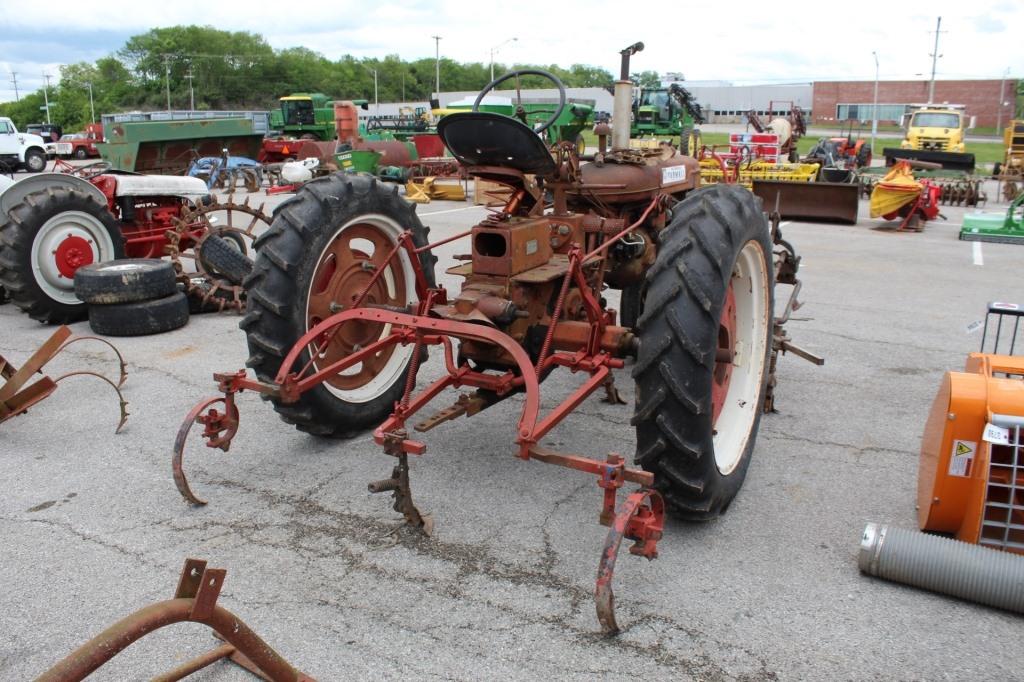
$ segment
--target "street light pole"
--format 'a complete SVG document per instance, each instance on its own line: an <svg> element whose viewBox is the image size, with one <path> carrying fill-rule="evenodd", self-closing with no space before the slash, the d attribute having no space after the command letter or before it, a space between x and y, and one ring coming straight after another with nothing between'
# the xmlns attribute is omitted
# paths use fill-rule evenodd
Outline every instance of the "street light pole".
<svg viewBox="0 0 1024 682"><path fill-rule="evenodd" d="M44 73L43 75L45 80L44 91L44 101L46 113L47 120L47 124L51 124L50 106L48 100L48 91L50 80L52 76Z"/></svg>
<svg viewBox="0 0 1024 682"><path fill-rule="evenodd" d="M873 154L875 150L876 139L878 124L878 98L879 76L879 63L876 50L871 53L874 58L876 69L874 88L872 125L871 142L871 148Z"/></svg>
<svg viewBox="0 0 1024 682"><path fill-rule="evenodd" d="M96 120L95 117L92 82L87 82L86 85L88 89L89 93L90 107L90 122L94 124Z"/></svg>
<svg viewBox="0 0 1024 682"><path fill-rule="evenodd" d="M517 37L513 37L506 40L498 45L490 48L490 78L492 82L494 79L494 56L495 52L505 45L511 42L517 41Z"/></svg>
<svg viewBox="0 0 1024 682"><path fill-rule="evenodd" d="M997 113L997 124L996 129L997 135L1002 128L1002 113L1005 105L1004 98L1006 78L1008 77L1010 70L1008 66L1001 79L999 99Z"/></svg>
<svg viewBox="0 0 1024 682"><path fill-rule="evenodd" d="M436 91L439 100L440 96L440 72L439 49L439 41L441 40L441 36L436 35L432 36L435 41L435 57L436 79Z"/></svg>
<svg viewBox="0 0 1024 682"><path fill-rule="evenodd" d="M933 60L932 65L929 89L928 103L930 104L934 102L934 95L935 77L937 60L940 56L938 49L941 24L941 16L938 18L935 33L935 39L934 50L931 56Z"/></svg>

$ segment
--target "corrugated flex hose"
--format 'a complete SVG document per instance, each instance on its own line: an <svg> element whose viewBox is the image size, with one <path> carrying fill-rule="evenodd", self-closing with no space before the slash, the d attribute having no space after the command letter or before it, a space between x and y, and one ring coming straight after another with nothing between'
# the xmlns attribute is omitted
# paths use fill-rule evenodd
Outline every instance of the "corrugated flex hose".
<svg viewBox="0 0 1024 682"><path fill-rule="evenodd" d="M863 573L1019 613L1024 613L1024 556L1010 553L933 535L870 523L865 528L861 543L858 561L859 567Z"/></svg>

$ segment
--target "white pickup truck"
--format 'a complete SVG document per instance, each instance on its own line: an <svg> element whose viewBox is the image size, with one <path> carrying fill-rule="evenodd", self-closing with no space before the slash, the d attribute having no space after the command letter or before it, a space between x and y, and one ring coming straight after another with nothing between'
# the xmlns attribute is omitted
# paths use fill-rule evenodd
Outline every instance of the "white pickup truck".
<svg viewBox="0 0 1024 682"><path fill-rule="evenodd" d="M46 168L47 158L44 139L37 135L19 132L10 118L0 116L0 172L24 169L32 173L42 172Z"/></svg>

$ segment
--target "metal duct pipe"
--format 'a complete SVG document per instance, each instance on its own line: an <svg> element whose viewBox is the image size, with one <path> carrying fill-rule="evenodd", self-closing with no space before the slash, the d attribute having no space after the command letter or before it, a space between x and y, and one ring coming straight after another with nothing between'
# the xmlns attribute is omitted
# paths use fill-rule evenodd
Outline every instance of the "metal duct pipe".
<svg viewBox="0 0 1024 682"><path fill-rule="evenodd" d="M863 573L1019 613L1024 613L1024 556L1017 555L943 537L870 523L865 528L861 541L858 564Z"/></svg>

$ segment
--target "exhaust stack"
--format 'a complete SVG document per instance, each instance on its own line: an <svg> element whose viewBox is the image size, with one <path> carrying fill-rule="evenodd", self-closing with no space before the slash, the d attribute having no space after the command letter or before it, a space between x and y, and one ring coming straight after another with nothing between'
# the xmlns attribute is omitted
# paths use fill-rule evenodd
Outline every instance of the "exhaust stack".
<svg viewBox="0 0 1024 682"><path fill-rule="evenodd" d="M612 140L612 150L629 149L630 126L632 110L632 83L629 77L629 62L632 55L644 49L643 42L638 42L620 51L621 57L620 79L615 83L614 92Z"/></svg>

